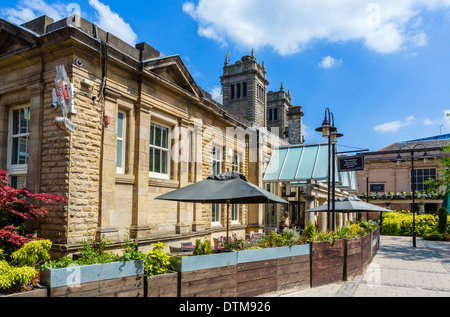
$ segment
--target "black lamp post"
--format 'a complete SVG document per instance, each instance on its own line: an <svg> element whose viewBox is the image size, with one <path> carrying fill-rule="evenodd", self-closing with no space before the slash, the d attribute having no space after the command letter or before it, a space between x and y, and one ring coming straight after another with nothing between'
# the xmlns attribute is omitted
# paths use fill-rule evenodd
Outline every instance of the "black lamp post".
<svg viewBox="0 0 450 317"><path fill-rule="evenodd" d="M394 161L398 163L405 161L401 156L399 151L403 148L407 148L410 150L412 163L412 200L413 222L413 230L412 234L413 240L413 247L416 247L416 241L415 220L415 179L414 158L414 150L415 152L417 146L421 146L424 147L424 154L422 158L426 159L427 157L428 159L428 151L427 147L423 144L417 144L412 148L407 145L404 145L399 148L397 157Z"/></svg>
<svg viewBox="0 0 450 317"><path fill-rule="evenodd" d="M337 132L337 130L334 132L332 132L330 137L332 146L332 228L333 232L336 228L335 206L335 179L336 173L335 169L336 165L335 163L336 157L336 148L337 138L341 137L344 135L341 133Z"/></svg>
<svg viewBox="0 0 450 317"><path fill-rule="evenodd" d="M335 166L334 162L335 156L335 145L337 142L337 138L338 138L344 135L337 132L337 129L334 125L334 116L327 107L325 110L325 115L324 120L321 127L314 129L318 132L322 132L322 136L328 140L328 199L327 206L328 204L327 213L327 220L331 219L330 218L330 175L330 167L331 161L333 162L332 169L332 182L333 186L332 211L333 215L332 224L332 230L336 229L335 228ZM332 155L330 154L332 150ZM330 228L328 223L328 228Z"/></svg>

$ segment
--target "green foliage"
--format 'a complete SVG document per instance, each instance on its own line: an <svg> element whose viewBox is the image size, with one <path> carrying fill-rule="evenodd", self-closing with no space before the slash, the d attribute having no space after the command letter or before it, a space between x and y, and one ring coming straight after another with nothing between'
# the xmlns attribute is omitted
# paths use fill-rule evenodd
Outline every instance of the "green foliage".
<svg viewBox="0 0 450 317"><path fill-rule="evenodd" d="M357 237L365 235L365 230L361 228L361 226L357 223L352 223L347 226L349 233L352 237Z"/></svg>
<svg viewBox="0 0 450 317"><path fill-rule="evenodd" d="M422 235L423 239L426 240L430 240L441 241L444 239L444 235L441 233L436 229L432 230L429 230Z"/></svg>
<svg viewBox="0 0 450 317"><path fill-rule="evenodd" d="M170 267L170 260L172 257L166 253L165 248L166 244L162 243L163 242L159 242L151 246L154 247L145 254L143 259L144 261L144 268L145 274L150 275L156 275L165 274L169 271Z"/></svg>
<svg viewBox="0 0 450 317"><path fill-rule="evenodd" d="M246 243L245 239L237 237L236 233L235 235L234 233L231 239L224 239L224 241L223 245L225 249L233 251L240 250L244 250L249 248L251 244L252 243Z"/></svg>
<svg viewBox="0 0 450 317"><path fill-rule="evenodd" d="M144 254L140 251L138 250L137 246L133 240L131 239L130 235L128 235L125 241L123 254L120 258L121 261L125 261L140 260L144 259Z"/></svg>
<svg viewBox="0 0 450 317"><path fill-rule="evenodd" d="M300 239L299 234L293 229L285 229L282 234L284 240L284 244L288 246L292 246L298 244L298 243Z"/></svg>
<svg viewBox="0 0 450 317"><path fill-rule="evenodd" d="M269 237L263 237L261 243L260 241L260 246L263 248L267 248L283 246L285 242L285 238L283 237L284 236L273 231L271 231L269 235Z"/></svg>
<svg viewBox="0 0 450 317"><path fill-rule="evenodd" d="M382 234L386 235L399 236L412 236L413 220L413 214L408 211L401 211L399 212L383 213L382 230ZM438 217L434 215L428 214L419 215L415 214L415 224L416 232L418 236L423 236L424 233L429 233L429 230L434 228L438 222Z"/></svg>
<svg viewBox="0 0 450 317"><path fill-rule="evenodd" d="M26 266L18 267L12 266L3 260L4 261L0 261L0 292L5 293L14 293L23 291L31 289L35 285L38 275L38 271L33 268L34 267Z"/></svg>
<svg viewBox="0 0 450 317"><path fill-rule="evenodd" d="M52 242L48 240L33 240L23 245L22 247L11 254L11 264L4 260L0 261L0 291L3 293L14 293L32 289L37 284L37 278L39 274L37 268L40 264L49 259L50 257L48 252L52 246Z"/></svg>
<svg viewBox="0 0 450 317"><path fill-rule="evenodd" d="M447 186L450 182L450 158L449 156L444 154L439 158L436 159L440 162L439 171L439 173L437 173L438 177L437 179L428 179L430 180L423 182L432 190L438 190L439 187L443 186ZM449 154L450 150L450 143L442 147L443 151Z"/></svg>
<svg viewBox="0 0 450 317"><path fill-rule="evenodd" d="M200 255L211 254L212 252L212 248L211 241L207 239L206 239L204 243L201 242L200 239L197 239L196 242L195 249L193 253L195 255Z"/></svg>
<svg viewBox="0 0 450 317"><path fill-rule="evenodd" d="M307 241L313 241L316 239L317 233L316 229L313 223L311 221L310 224L305 228L304 233L304 237L306 240Z"/></svg>
<svg viewBox="0 0 450 317"><path fill-rule="evenodd" d="M334 239L333 233L329 232L319 232L317 236L317 241L328 241L330 247L333 243Z"/></svg>
<svg viewBox="0 0 450 317"><path fill-rule="evenodd" d="M440 207L438 211L438 232L442 234L446 232L447 226L447 211L445 207Z"/></svg>
<svg viewBox="0 0 450 317"><path fill-rule="evenodd" d="M72 258L68 256L65 256L60 258L57 260L51 260L47 261L42 265L42 269L48 268L57 269L69 267L72 263L74 263L73 259Z"/></svg>
<svg viewBox="0 0 450 317"><path fill-rule="evenodd" d="M33 268L37 268L41 264L50 259L49 250L51 249L52 243L50 240L35 240L29 242L25 244L19 249L12 253L11 258L18 266L29 266Z"/></svg>
<svg viewBox="0 0 450 317"><path fill-rule="evenodd" d="M120 261L120 257L107 250L112 245L109 239L102 237L101 241L96 241L91 239L82 242L83 247L79 250L81 257L74 262L75 264L82 265L96 264L105 263L109 263L117 261Z"/></svg>
<svg viewBox="0 0 450 317"><path fill-rule="evenodd" d="M119 256L108 250L111 246L110 240L104 237L99 241L95 241L91 239L82 242L83 247L79 250L80 256L76 261L67 256L61 258L57 260L46 261L43 266L43 270L46 267L55 269L67 267L71 265L86 265L115 262L120 261L127 261L143 259L144 255L142 252L138 251L136 245L128 236L125 241L123 255Z"/></svg>
<svg viewBox="0 0 450 317"><path fill-rule="evenodd" d="M357 235L352 232L348 227L344 226L339 228L334 232L334 239L348 239L357 237Z"/></svg>
<svg viewBox="0 0 450 317"><path fill-rule="evenodd" d="M357 238L355 237L363 236L375 230L378 226L377 221L367 221L363 219L358 222L347 222L345 226L340 227L333 232L318 232L314 225L311 223L305 228L304 235L304 239L309 242L316 241L328 241L329 245L331 246L335 240Z"/></svg>

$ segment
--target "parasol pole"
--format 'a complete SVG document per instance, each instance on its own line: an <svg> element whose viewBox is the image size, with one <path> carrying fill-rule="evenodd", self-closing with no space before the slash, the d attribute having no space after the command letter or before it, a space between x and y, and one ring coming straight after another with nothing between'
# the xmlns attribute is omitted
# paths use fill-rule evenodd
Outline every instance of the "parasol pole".
<svg viewBox="0 0 450 317"><path fill-rule="evenodd" d="M227 201L227 208L226 223L227 223L226 226L227 226L226 229L226 234L227 240L228 242L229 232L229 205L230 201L229 199L225 200Z"/></svg>

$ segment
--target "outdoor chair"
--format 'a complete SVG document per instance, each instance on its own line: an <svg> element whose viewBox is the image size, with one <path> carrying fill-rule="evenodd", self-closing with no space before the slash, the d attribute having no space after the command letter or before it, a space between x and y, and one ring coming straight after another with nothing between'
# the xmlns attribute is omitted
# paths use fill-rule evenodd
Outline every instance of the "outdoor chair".
<svg viewBox="0 0 450 317"><path fill-rule="evenodd" d="M180 246L181 251L192 251L194 247L193 243L191 242L181 242L181 248Z"/></svg>

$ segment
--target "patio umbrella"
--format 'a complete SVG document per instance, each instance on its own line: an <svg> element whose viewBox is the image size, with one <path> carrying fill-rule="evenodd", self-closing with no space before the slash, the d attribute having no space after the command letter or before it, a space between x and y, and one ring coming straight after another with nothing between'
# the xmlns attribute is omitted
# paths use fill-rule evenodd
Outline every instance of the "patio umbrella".
<svg viewBox="0 0 450 317"><path fill-rule="evenodd" d="M273 194L249 182L244 175L235 171L219 174L210 176L206 179L159 196L154 199L156 199L185 202L200 203L227 203L227 238L229 235L229 227L228 220L230 204L248 204L271 203L283 203L287 204L288 202Z"/></svg>
<svg viewBox="0 0 450 317"><path fill-rule="evenodd" d="M335 210L338 212L367 212L371 211L376 212L392 212L392 210L371 204L363 201L355 196L351 196L349 197L342 197L335 199ZM314 208L305 211L307 212L324 212L328 211L327 208L327 204Z"/></svg>
<svg viewBox="0 0 450 317"><path fill-rule="evenodd" d="M446 208L448 214L449 212L450 214L450 185L448 185L445 192L443 201L443 205L442 206Z"/></svg>

